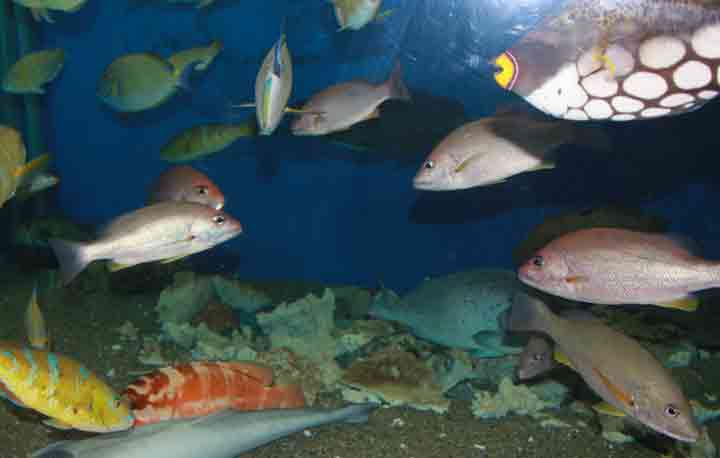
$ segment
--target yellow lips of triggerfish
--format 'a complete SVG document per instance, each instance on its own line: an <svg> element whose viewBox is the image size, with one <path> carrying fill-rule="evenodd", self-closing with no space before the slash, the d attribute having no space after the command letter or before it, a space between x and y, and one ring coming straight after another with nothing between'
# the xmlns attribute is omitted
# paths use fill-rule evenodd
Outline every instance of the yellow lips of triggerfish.
<svg viewBox="0 0 720 458"><path fill-rule="evenodd" d="M517 78L517 63L514 57L509 52L504 52L494 60L494 65L498 68L494 76L494 77L498 85L507 90L511 90Z"/></svg>

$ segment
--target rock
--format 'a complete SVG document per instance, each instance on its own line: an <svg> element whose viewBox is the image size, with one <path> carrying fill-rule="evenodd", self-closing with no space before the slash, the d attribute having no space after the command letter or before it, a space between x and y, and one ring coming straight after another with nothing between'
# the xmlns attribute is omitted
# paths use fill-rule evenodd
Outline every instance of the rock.
<svg viewBox="0 0 720 458"><path fill-rule="evenodd" d="M241 331L235 330L230 338L217 334L211 330L203 323L196 327L186 323L180 324L165 321L163 328L165 338L185 349L190 350L193 358L197 360L244 360L251 361L256 358L257 353L251 346L251 332L248 328Z"/></svg>
<svg viewBox="0 0 720 458"><path fill-rule="evenodd" d="M444 398L442 388L435 380L435 374L427 365L413 354L396 349L391 348L373 355L365 360L357 361L346 371L342 378L341 383L346 386L342 389L343 398L350 402L364 402L371 401L388 403L393 406L403 405L420 410L429 410L439 413L446 413L449 408L450 401Z"/></svg>
<svg viewBox="0 0 720 458"><path fill-rule="evenodd" d="M234 309L242 311L246 313L253 314L259 310L268 307L272 305L272 301L268 295L257 289L250 283L226 278L216 274L212 279L214 290L221 302L227 304Z"/></svg>
<svg viewBox="0 0 720 458"><path fill-rule="evenodd" d="M311 294L299 300L291 303L283 303L276 307L272 312L260 313L256 316L258 324L266 335L268 335L273 349L286 348L291 350L296 354L312 361L322 372L322 378L327 385L339 379L341 371L335 360L337 353L338 345L332 334L335 328L334 319L335 304L333 291L327 288L321 298Z"/></svg>
<svg viewBox="0 0 720 458"><path fill-rule="evenodd" d="M176 323L187 323L210 302L214 295L214 289L211 281L209 277L196 276L193 272L187 271L179 272L174 275L174 283L161 292L156 308L158 319L161 323L169 322Z"/></svg>
<svg viewBox="0 0 720 458"><path fill-rule="evenodd" d="M337 338L337 346L336 355L341 355L354 352L367 345L372 341L377 338L389 336L395 333L394 327L389 323L376 320L359 320L353 322L349 328L335 331L334 333Z"/></svg>
<svg viewBox="0 0 720 458"><path fill-rule="evenodd" d="M618 444L624 444L634 442L635 438L618 431L612 431L608 432L604 431L602 435L607 441Z"/></svg>
<svg viewBox="0 0 720 458"><path fill-rule="evenodd" d="M137 341L139 334L139 330L134 326L132 322L126 321L117 329L118 334L119 334L121 339L127 341Z"/></svg>
<svg viewBox="0 0 720 458"><path fill-rule="evenodd" d="M555 382L548 381L530 386L522 385L514 385L510 377L504 377L498 387L497 393L482 391L477 392L472 408L473 414L477 417L486 419L491 418L500 418L505 416L509 413L524 415L532 414L548 408L557 408L565 398L568 390L565 386Z"/></svg>

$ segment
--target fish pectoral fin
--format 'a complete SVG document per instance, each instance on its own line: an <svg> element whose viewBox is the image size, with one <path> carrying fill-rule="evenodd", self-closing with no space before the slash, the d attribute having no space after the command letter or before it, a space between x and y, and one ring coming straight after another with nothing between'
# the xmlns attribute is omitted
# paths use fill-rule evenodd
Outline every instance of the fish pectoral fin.
<svg viewBox="0 0 720 458"><path fill-rule="evenodd" d="M592 407L597 413L609 416L620 417L624 417L628 415L617 408L606 402L603 401L593 405Z"/></svg>
<svg viewBox="0 0 720 458"><path fill-rule="evenodd" d="M469 157L463 161L457 166L455 167L454 172L455 173L459 173L463 171L470 164L477 158L481 155L475 154L474 154Z"/></svg>
<svg viewBox="0 0 720 458"><path fill-rule="evenodd" d="M189 255L181 255L177 256L165 259L160 261L161 264L166 264L181 260L181 259L191 256Z"/></svg>
<svg viewBox="0 0 720 458"><path fill-rule="evenodd" d="M589 279L585 276L581 276L580 275L576 276L569 276L565 278L565 282L568 283L582 283L587 281Z"/></svg>
<svg viewBox="0 0 720 458"><path fill-rule="evenodd" d="M306 110L289 107L286 107L284 111L287 113L296 114L311 114L317 116L323 116L327 113L326 112L311 110Z"/></svg>
<svg viewBox="0 0 720 458"><path fill-rule="evenodd" d="M376 108L363 120L366 121L380 118L380 113L378 108Z"/></svg>
<svg viewBox="0 0 720 458"><path fill-rule="evenodd" d="M241 104L231 104L230 107L233 108L255 108L257 105L254 103L243 103Z"/></svg>
<svg viewBox="0 0 720 458"><path fill-rule="evenodd" d="M562 352L556 349L555 349L553 354L553 358L559 363L568 367L574 370L576 370L567 356Z"/></svg>
<svg viewBox="0 0 720 458"><path fill-rule="evenodd" d="M14 174L16 178L27 176L34 172L38 170L46 167L50 160L50 154L44 154L15 169Z"/></svg>
<svg viewBox="0 0 720 458"><path fill-rule="evenodd" d="M699 299L697 296L689 295L688 296L669 302L665 303L661 303L653 304L660 307L680 310L688 312L692 312L696 311L699 305Z"/></svg>
<svg viewBox="0 0 720 458"><path fill-rule="evenodd" d="M62 430L69 430L74 428L70 425L61 421L56 419L51 418L43 421L43 425L44 424L50 427Z"/></svg>
<svg viewBox="0 0 720 458"><path fill-rule="evenodd" d="M603 385L607 388L614 398L622 404L626 406L630 409L634 408L635 404L633 398L630 394L625 391L619 386L615 384L604 374L599 370L597 368L593 368L593 371L597 376Z"/></svg>

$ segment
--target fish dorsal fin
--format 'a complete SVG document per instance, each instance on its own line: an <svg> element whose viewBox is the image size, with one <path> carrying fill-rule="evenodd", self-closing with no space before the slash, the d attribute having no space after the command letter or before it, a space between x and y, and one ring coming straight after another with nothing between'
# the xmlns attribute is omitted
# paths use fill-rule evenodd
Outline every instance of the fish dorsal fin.
<svg viewBox="0 0 720 458"><path fill-rule="evenodd" d="M613 397L623 405L630 409L634 408L635 404L632 396L617 385L612 382L606 375L596 368L593 369L594 374L598 377L600 381L610 392Z"/></svg>
<svg viewBox="0 0 720 458"><path fill-rule="evenodd" d="M604 401L593 405L593 408L597 413L609 416L620 417L626 417L626 414L617 408L608 403Z"/></svg>
<svg viewBox="0 0 720 458"><path fill-rule="evenodd" d="M553 357L557 362L570 368L574 370L575 370L575 368L572 364L568 357L562 352L557 349L555 349L553 353Z"/></svg>

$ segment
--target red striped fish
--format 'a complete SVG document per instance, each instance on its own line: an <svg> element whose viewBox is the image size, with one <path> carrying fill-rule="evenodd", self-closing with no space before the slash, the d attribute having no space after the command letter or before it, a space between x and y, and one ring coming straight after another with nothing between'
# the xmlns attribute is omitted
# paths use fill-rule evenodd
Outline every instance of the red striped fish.
<svg viewBox="0 0 720 458"><path fill-rule="evenodd" d="M143 425L173 419L203 416L227 408L235 408L241 410L257 410L275 408L299 408L305 406L305 398L300 386L291 384L285 385L274 385L273 380L273 371L268 367L248 362L208 362L187 363L174 366L161 368L140 378L128 386L124 394L129 400L135 416L135 425Z"/></svg>

